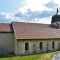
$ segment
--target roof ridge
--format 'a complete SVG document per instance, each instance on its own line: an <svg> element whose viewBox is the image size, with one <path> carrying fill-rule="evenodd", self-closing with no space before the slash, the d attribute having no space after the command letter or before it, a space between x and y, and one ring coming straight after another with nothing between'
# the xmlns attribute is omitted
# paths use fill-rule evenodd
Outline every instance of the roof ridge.
<svg viewBox="0 0 60 60"><path fill-rule="evenodd" d="M38 23L26 22L11 22L14 23L20 23L31 24L37 24L46 25L50 25L50 24Z"/></svg>

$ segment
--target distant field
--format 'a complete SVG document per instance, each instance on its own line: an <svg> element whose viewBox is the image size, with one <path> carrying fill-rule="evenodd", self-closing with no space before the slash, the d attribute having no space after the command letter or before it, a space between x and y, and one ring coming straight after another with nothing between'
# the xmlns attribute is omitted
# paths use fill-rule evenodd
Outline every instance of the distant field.
<svg viewBox="0 0 60 60"><path fill-rule="evenodd" d="M56 53L60 53L60 51L56 51L58 52L53 52L40 54L31 55L25 56L0 56L0 60L51 60L52 56Z"/></svg>

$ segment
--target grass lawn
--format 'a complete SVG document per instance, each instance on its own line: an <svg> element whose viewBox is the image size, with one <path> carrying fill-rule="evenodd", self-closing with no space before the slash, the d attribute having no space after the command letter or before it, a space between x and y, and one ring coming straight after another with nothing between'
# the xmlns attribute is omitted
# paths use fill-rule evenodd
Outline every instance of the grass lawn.
<svg viewBox="0 0 60 60"><path fill-rule="evenodd" d="M60 53L60 51L56 51L56 52L45 53L41 54L30 55L26 56L0 56L0 60L51 60L52 56L57 53Z"/></svg>
<svg viewBox="0 0 60 60"><path fill-rule="evenodd" d="M9 56L11 57L5 56L0 56L0 60L35 60L39 59L42 55L43 54L36 54L34 55L23 56L11 56L13 57Z"/></svg>

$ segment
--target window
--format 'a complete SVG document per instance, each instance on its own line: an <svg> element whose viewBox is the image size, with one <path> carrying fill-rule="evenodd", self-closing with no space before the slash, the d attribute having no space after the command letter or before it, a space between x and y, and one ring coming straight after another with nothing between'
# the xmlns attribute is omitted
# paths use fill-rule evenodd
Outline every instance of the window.
<svg viewBox="0 0 60 60"><path fill-rule="evenodd" d="M52 43L52 48L56 47L55 46L55 43L53 41Z"/></svg>
<svg viewBox="0 0 60 60"><path fill-rule="evenodd" d="M28 43L25 43L25 50L28 50Z"/></svg>
<svg viewBox="0 0 60 60"><path fill-rule="evenodd" d="M42 42L40 42L40 49L44 48L42 46Z"/></svg>

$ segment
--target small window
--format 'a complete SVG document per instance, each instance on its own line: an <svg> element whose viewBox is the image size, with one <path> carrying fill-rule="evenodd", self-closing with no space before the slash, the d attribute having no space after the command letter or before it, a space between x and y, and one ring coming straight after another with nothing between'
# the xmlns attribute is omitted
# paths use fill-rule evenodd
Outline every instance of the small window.
<svg viewBox="0 0 60 60"><path fill-rule="evenodd" d="M52 48L56 47L55 46L55 43L53 41L52 43Z"/></svg>
<svg viewBox="0 0 60 60"><path fill-rule="evenodd" d="M28 43L25 43L25 50L28 50Z"/></svg>
<svg viewBox="0 0 60 60"><path fill-rule="evenodd" d="M40 42L40 49L44 48L42 46L42 42Z"/></svg>

